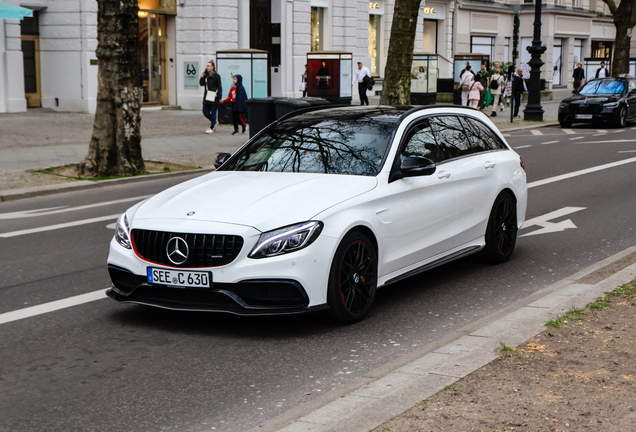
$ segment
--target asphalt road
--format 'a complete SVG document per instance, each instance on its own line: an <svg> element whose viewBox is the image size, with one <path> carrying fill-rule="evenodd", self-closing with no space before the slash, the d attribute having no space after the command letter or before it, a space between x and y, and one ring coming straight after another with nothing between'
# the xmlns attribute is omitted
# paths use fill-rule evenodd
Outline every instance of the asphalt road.
<svg viewBox="0 0 636 432"><path fill-rule="evenodd" d="M636 206L636 131L631 126L625 130L576 127L566 131L556 128L513 132L506 138L524 159L530 185L528 219L539 223L522 229L513 258L502 266L486 266L471 256L380 290L373 311L364 322L351 326L337 326L312 315L287 317L249 318L200 313L181 313L123 304L105 298L4 323L8 312L39 305L105 289L110 285L105 262L116 216L140 199L185 179L160 180L50 196L0 204L0 431L206 431L243 431L263 425L262 431L341 395L364 380L371 371L390 367L424 350L472 322L490 316L535 291L635 244L634 213ZM539 185L537 181L633 158L632 162ZM54 225L96 219L100 220L62 228ZM560 216L541 220L541 216L565 208Z"/></svg>

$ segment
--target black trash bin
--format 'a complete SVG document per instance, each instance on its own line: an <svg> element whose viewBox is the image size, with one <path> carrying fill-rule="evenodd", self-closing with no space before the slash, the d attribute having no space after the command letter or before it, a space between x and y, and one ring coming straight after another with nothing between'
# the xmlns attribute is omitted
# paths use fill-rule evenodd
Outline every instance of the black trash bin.
<svg viewBox="0 0 636 432"><path fill-rule="evenodd" d="M273 102L278 98L272 97L266 97L264 98L254 98L247 101L251 121L249 123L249 130L250 138L266 127L268 125L276 120L276 113L274 104Z"/></svg>
<svg viewBox="0 0 636 432"><path fill-rule="evenodd" d="M277 120L287 114L302 108L306 108L312 106L309 102L304 100L304 98L277 98L273 103L275 107L275 115Z"/></svg>

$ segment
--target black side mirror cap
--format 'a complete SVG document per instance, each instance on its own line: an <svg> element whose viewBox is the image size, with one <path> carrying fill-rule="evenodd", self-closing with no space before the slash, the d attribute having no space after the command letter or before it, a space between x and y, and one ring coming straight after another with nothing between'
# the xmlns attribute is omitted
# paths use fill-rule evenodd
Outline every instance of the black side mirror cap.
<svg viewBox="0 0 636 432"><path fill-rule="evenodd" d="M228 160L231 155L230 153L219 153L216 158L214 164L215 168L217 168L217 169L221 166Z"/></svg>
<svg viewBox="0 0 636 432"><path fill-rule="evenodd" d="M393 173L389 179L389 183L406 177L426 176L431 175L436 171L436 164L431 160L426 158L409 156L404 158L399 169L393 172Z"/></svg>

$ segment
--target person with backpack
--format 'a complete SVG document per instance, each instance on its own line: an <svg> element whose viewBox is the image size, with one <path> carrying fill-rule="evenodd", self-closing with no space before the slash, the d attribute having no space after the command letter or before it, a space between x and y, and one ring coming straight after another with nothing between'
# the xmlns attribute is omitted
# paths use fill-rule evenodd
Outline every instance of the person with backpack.
<svg viewBox="0 0 636 432"><path fill-rule="evenodd" d="M493 100L491 117L495 117L497 115L496 111L501 102L502 92L504 85L504 77L500 69L500 63L495 61L495 71L491 77L490 84L491 95L493 96ZM501 109L503 112L503 105Z"/></svg>
<svg viewBox="0 0 636 432"><path fill-rule="evenodd" d="M462 97L462 106L468 106L470 87L471 84L474 79L474 76L471 70L471 66L467 63L465 71L462 75L460 82L460 87L462 91L461 95Z"/></svg>
<svg viewBox="0 0 636 432"><path fill-rule="evenodd" d="M246 90L242 84L242 76L238 74L233 77L234 86L231 88L227 98L220 102L223 103L232 102L232 117L234 129L233 135L239 134L238 126L240 121L242 127L242 133L245 133L247 126L246 122L242 117L242 113L248 111Z"/></svg>

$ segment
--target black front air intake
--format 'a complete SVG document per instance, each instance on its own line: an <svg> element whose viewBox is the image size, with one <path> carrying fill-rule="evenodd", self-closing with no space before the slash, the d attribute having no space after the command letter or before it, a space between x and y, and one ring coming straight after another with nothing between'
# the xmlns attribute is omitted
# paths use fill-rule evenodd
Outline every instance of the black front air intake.
<svg viewBox="0 0 636 432"><path fill-rule="evenodd" d="M185 268L210 267L222 266L231 263L239 254L244 243L243 237L231 235L205 234L177 233L136 229L132 229L132 237L134 250L138 256L148 261L162 265ZM188 256L185 262L177 265L169 259L167 253L167 245L169 240L174 237L179 237L185 241L188 247Z"/></svg>

